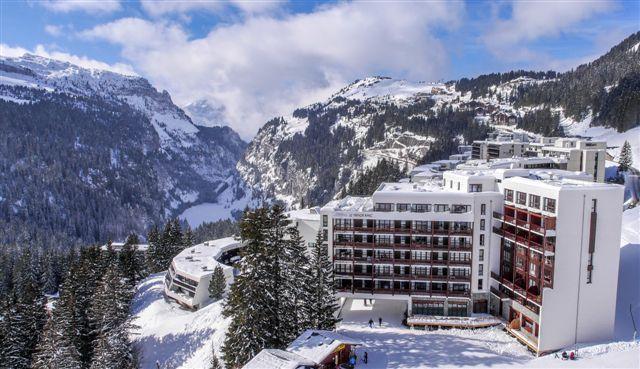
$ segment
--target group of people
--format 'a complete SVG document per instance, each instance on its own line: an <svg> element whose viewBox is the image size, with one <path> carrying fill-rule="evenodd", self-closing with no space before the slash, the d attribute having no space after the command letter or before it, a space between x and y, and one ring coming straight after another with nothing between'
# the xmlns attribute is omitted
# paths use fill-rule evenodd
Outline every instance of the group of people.
<svg viewBox="0 0 640 369"><path fill-rule="evenodd" d="M561 355L562 360L575 360L576 358L576 354L573 350L569 353L568 353L565 351L563 351ZM555 353L555 357L558 358L558 353Z"/></svg>
<svg viewBox="0 0 640 369"><path fill-rule="evenodd" d="M368 323L370 328L373 328L374 324L374 321L371 317ZM382 322L382 318L380 317L378 319L379 325L381 328Z"/></svg>
<svg viewBox="0 0 640 369"><path fill-rule="evenodd" d="M358 358L355 351L352 351L350 354L349 359L347 363L349 368L355 368L357 361ZM362 363L367 364L368 362L368 352L364 351L362 359ZM337 369L341 369L343 367L337 366Z"/></svg>

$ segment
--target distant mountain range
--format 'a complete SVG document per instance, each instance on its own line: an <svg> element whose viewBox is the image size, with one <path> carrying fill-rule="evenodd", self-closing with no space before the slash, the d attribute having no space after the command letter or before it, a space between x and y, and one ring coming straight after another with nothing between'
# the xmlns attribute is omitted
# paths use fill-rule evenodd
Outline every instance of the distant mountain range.
<svg viewBox="0 0 640 369"><path fill-rule="evenodd" d="M630 140L636 165L640 159L640 33L633 34L597 60L565 73L518 71L492 74L442 83L417 83L383 77L370 77L351 83L325 100L268 121L248 145L229 127L224 127L224 109L200 100L179 109L166 91L158 92L146 79L87 69L64 62L28 55L18 58L0 58L0 128L4 134L0 141L0 243L31 239L41 243L103 241L109 238L120 239L131 229L142 233L149 224L174 216L195 213L217 219L263 201L279 201L291 207L322 204L344 193L386 158L384 169L394 172L423 162L444 158L457 150L457 145L485 137L495 124L510 120L516 124L505 129L528 131L532 134L575 134L607 139L615 156L625 139Z"/></svg>

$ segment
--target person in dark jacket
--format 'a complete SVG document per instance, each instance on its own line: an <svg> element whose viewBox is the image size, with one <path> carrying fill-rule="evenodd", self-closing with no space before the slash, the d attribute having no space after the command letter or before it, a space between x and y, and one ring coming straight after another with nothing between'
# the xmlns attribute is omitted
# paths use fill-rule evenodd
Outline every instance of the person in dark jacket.
<svg viewBox="0 0 640 369"><path fill-rule="evenodd" d="M363 360L366 365L368 362L368 352L365 351L364 353Z"/></svg>
<svg viewBox="0 0 640 369"><path fill-rule="evenodd" d="M372 328L374 323L373 319L371 318L370 317L369 324L370 328Z"/></svg>
<svg viewBox="0 0 640 369"><path fill-rule="evenodd" d="M382 324L382 318L380 317L378 318L379 324L380 328Z"/></svg>

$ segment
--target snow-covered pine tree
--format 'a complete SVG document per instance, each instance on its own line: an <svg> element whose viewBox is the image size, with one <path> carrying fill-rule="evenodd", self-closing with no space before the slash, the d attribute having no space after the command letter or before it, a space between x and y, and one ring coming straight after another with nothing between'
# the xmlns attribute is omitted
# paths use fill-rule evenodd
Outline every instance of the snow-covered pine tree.
<svg viewBox="0 0 640 369"><path fill-rule="evenodd" d="M121 251L118 256L119 260L119 267L123 275L131 285L135 285L143 274L142 270L143 266L141 265L137 250L139 239L135 233L131 233L128 237Z"/></svg>
<svg viewBox="0 0 640 369"><path fill-rule="evenodd" d="M226 281L222 267L218 265L214 268L214 272L210 281L208 288L210 298L217 300L221 299L225 291L226 285Z"/></svg>
<svg viewBox="0 0 640 369"><path fill-rule="evenodd" d="M39 337L46 320L45 299L43 294L40 270L28 247L22 254L16 267L13 288L8 309L3 317L4 333L2 355L9 368L28 368L31 364L32 355L35 351Z"/></svg>
<svg viewBox="0 0 640 369"><path fill-rule="evenodd" d="M339 320L335 316L338 306L335 294L335 288L333 282L333 268L328 255L327 247L324 243L323 233L320 230L317 235L315 244L312 250L310 261L312 270L312 278L309 287L312 298L310 312L311 327L315 329L330 330L334 329L336 324Z"/></svg>
<svg viewBox="0 0 640 369"><path fill-rule="evenodd" d="M183 248L190 247L194 245L195 245L195 238L192 230L190 226L187 224L184 231L182 244Z"/></svg>
<svg viewBox="0 0 640 369"><path fill-rule="evenodd" d="M45 325L37 350L34 354L31 369L78 369L82 368L82 364L80 360L80 356L75 346L69 336L64 330L60 317L56 316L50 316Z"/></svg>
<svg viewBox="0 0 640 369"><path fill-rule="evenodd" d="M288 227L286 230L286 238L284 244L284 251L281 261L282 283L281 311L278 315L282 321L282 327L283 339L287 344L294 340L297 336L310 326L311 322L308 308L310 303L312 303L312 296L308 287L312 280L309 258L306 253L306 247L297 227Z"/></svg>
<svg viewBox="0 0 640 369"><path fill-rule="evenodd" d="M185 240L182 230L181 222L176 218L174 219L168 222L169 226L169 229L167 245L167 256L166 265L164 269L167 269L173 258L175 256L183 250L185 246L184 242Z"/></svg>
<svg viewBox="0 0 640 369"><path fill-rule="evenodd" d="M224 344L222 348L223 358L227 367L234 368L242 366L265 347L272 347L274 329L272 316L274 312L272 308L275 296L270 294L272 287L268 284L273 272L273 265L266 260L265 253L266 239L270 221L268 208L261 208L254 211L246 211L239 225L241 238L245 244L241 252L243 257L238 264L240 273L232 285L223 312L224 316L232 318Z"/></svg>
<svg viewBox="0 0 640 369"><path fill-rule="evenodd" d="M80 352L77 350L80 345L79 328L77 322L75 305L76 301L72 287L71 278L67 278L60 288L60 297L56 302L55 307L45 325L43 333L33 358L32 369L78 369L83 367Z"/></svg>
<svg viewBox="0 0 640 369"><path fill-rule="evenodd" d="M633 164L631 148L629 142L625 140L621 150L618 169L618 173L619 175L625 172L629 171Z"/></svg>
<svg viewBox="0 0 640 369"><path fill-rule="evenodd" d="M153 225L149 231L147 237L148 242L149 246L146 253L146 259L147 269L149 273L156 273L162 271L161 265L162 253L161 236L157 225Z"/></svg>
<svg viewBox="0 0 640 369"><path fill-rule="evenodd" d="M132 368L136 366L136 356L131 344L128 339L128 330L130 326L129 309L132 296L132 287L121 274L116 262L108 269L99 284L93 297L89 313L96 338L93 344L94 350L90 368L100 369L117 368Z"/></svg>

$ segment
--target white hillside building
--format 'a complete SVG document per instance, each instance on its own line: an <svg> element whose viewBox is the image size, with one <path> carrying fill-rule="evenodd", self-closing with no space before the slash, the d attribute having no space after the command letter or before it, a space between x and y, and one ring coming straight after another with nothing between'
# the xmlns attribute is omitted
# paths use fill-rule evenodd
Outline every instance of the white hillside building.
<svg viewBox="0 0 640 369"><path fill-rule="evenodd" d="M231 265L238 257L238 251L242 246L241 242L233 237L228 237L220 239L209 241L187 248L174 258L165 277L164 291L166 296L191 309L196 309L207 304L210 300L208 289L215 267L221 265L228 287L234 280L234 269Z"/></svg>

